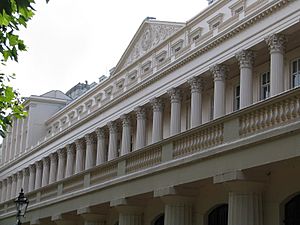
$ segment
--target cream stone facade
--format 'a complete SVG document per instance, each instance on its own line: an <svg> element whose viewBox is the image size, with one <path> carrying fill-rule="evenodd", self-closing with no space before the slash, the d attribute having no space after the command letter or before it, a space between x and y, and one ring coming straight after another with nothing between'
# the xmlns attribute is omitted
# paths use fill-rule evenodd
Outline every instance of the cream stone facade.
<svg viewBox="0 0 300 225"><path fill-rule="evenodd" d="M2 144L2 158L0 170L0 224L6 225L15 223L15 208L13 200L23 188L30 201L27 215L23 220L24 224L59 225L209 225L291 225L300 224L300 103L300 0L215 0L203 11L185 23L159 21L149 18L144 20L116 67L112 69L109 77L91 88L74 100L60 91L52 91L41 96L30 96L25 103L29 116L23 120L15 120Z"/></svg>

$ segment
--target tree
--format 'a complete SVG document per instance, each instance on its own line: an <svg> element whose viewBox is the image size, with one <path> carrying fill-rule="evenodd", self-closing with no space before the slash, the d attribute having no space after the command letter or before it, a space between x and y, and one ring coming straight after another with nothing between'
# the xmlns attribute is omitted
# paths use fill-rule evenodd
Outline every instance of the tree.
<svg viewBox="0 0 300 225"><path fill-rule="evenodd" d="M35 0L0 0L0 31L1 29L0 38L0 55L1 65L3 68L8 60L12 60L18 62L18 53L21 51L26 51L26 47L23 40L19 37L18 33L19 29L23 27L26 28L28 22L34 15L34 10L33 5L35 4ZM13 118L23 118L28 114L24 111L23 102L19 94L14 88L10 86L10 79L14 78L14 75L8 75L1 72L0 69L0 135L4 138L8 127L12 125Z"/></svg>

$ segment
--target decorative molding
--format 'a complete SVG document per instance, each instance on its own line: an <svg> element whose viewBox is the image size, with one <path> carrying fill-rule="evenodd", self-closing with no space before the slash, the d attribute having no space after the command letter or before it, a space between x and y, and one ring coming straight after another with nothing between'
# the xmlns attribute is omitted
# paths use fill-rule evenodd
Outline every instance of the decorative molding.
<svg viewBox="0 0 300 225"><path fill-rule="evenodd" d="M213 65L210 69L210 70L213 75L214 81L222 81L226 79L226 76L228 71L228 67L225 65L215 64L217 65Z"/></svg>
<svg viewBox="0 0 300 225"><path fill-rule="evenodd" d="M281 34L272 34L265 38L265 40L269 47L269 49L271 53L275 52L279 52L283 53L285 50L285 48L287 40L286 36Z"/></svg>
<svg viewBox="0 0 300 225"><path fill-rule="evenodd" d="M243 50L239 52L238 51L235 56L239 63L241 68L243 67L252 68L252 67L254 63L254 52L250 50Z"/></svg>
<svg viewBox="0 0 300 225"><path fill-rule="evenodd" d="M131 125L131 119L130 115L126 114L122 115L120 118L122 121L122 126L125 127L130 127Z"/></svg>
<svg viewBox="0 0 300 225"><path fill-rule="evenodd" d="M202 81L202 79L198 77L191 77L193 78L188 79L188 84L189 84L191 88L191 92L193 93L194 92L202 92L203 88Z"/></svg>
<svg viewBox="0 0 300 225"><path fill-rule="evenodd" d="M162 98L154 98L150 100L150 101L151 106L152 104L153 112L162 112L164 107L164 105L161 99Z"/></svg>
<svg viewBox="0 0 300 225"><path fill-rule="evenodd" d="M167 92L170 97L171 101L171 103L179 103L181 101L182 97L182 91L180 89L176 88L171 88L173 89L169 89Z"/></svg>
<svg viewBox="0 0 300 225"><path fill-rule="evenodd" d="M135 108L134 109L134 110L136 114L137 120L145 120L146 118L146 111L144 106L139 106Z"/></svg>

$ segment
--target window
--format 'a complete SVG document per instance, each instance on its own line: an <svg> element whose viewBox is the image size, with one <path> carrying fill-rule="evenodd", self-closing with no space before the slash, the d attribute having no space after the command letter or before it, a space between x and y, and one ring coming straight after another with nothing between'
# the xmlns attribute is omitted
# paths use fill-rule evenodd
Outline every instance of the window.
<svg viewBox="0 0 300 225"><path fill-rule="evenodd" d="M154 225L164 225L164 216L165 218L164 214L159 215L158 217L153 220L151 224Z"/></svg>
<svg viewBox="0 0 300 225"><path fill-rule="evenodd" d="M236 85L234 88L234 105L233 110L235 111L240 109L240 85Z"/></svg>
<svg viewBox="0 0 300 225"><path fill-rule="evenodd" d="M291 69L292 77L291 75L292 81L292 88L300 86L300 58L298 59L297 59L293 61L292 62Z"/></svg>
<svg viewBox="0 0 300 225"><path fill-rule="evenodd" d="M226 204L224 204L219 206L210 212L208 216L208 225L227 225L228 223L228 205Z"/></svg>
<svg viewBox="0 0 300 225"><path fill-rule="evenodd" d="M287 225L296 225L300 223L300 195L298 195L293 198L287 203L286 203L284 211L285 213L284 224Z"/></svg>
<svg viewBox="0 0 300 225"><path fill-rule="evenodd" d="M260 95L260 100L263 100L269 97L270 97L270 72L266 72L261 75L260 82L260 88L261 86Z"/></svg>

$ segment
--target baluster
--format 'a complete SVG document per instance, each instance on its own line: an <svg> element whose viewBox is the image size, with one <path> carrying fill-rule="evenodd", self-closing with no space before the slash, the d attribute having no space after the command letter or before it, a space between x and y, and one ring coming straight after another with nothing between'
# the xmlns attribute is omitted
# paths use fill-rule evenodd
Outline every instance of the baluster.
<svg viewBox="0 0 300 225"><path fill-rule="evenodd" d="M255 120L254 131L257 132L255 131L259 130L259 121L260 115L258 110L256 110L255 113Z"/></svg>
<svg viewBox="0 0 300 225"><path fill-rule="evenodd" d="M297 100L295 96L290 100L290 108L291 114L291 118L294 118L292 119L296 118L296 104Z"/></svg>
<svg viewBox="0 0 300 225"><path fill-rule="evenodd" d="M300 99L298 95L296 97L296 116L297 118L300 114Z"/></svg>
<svg viewBox="0 0 300 225"><path fill-rule="evenodd" d="M244 126L245 128L245 123L244 116L243 116L239 118L239 133L240 135L244 135L245 133Z"/></svg>
<svg viewBox="0 0 300 225"><path fill-rule="evenodd" d="M285 107L286 119L287 121L291 119L291 112L290 103L290 99L287 99L285 102Z"/></svg>
<svg viewBox="0 0 300 225"><path fill-rule="evenodd" d="M255 112L252 112L250 116L250 130L252 134L255 130Z"/></svg>

